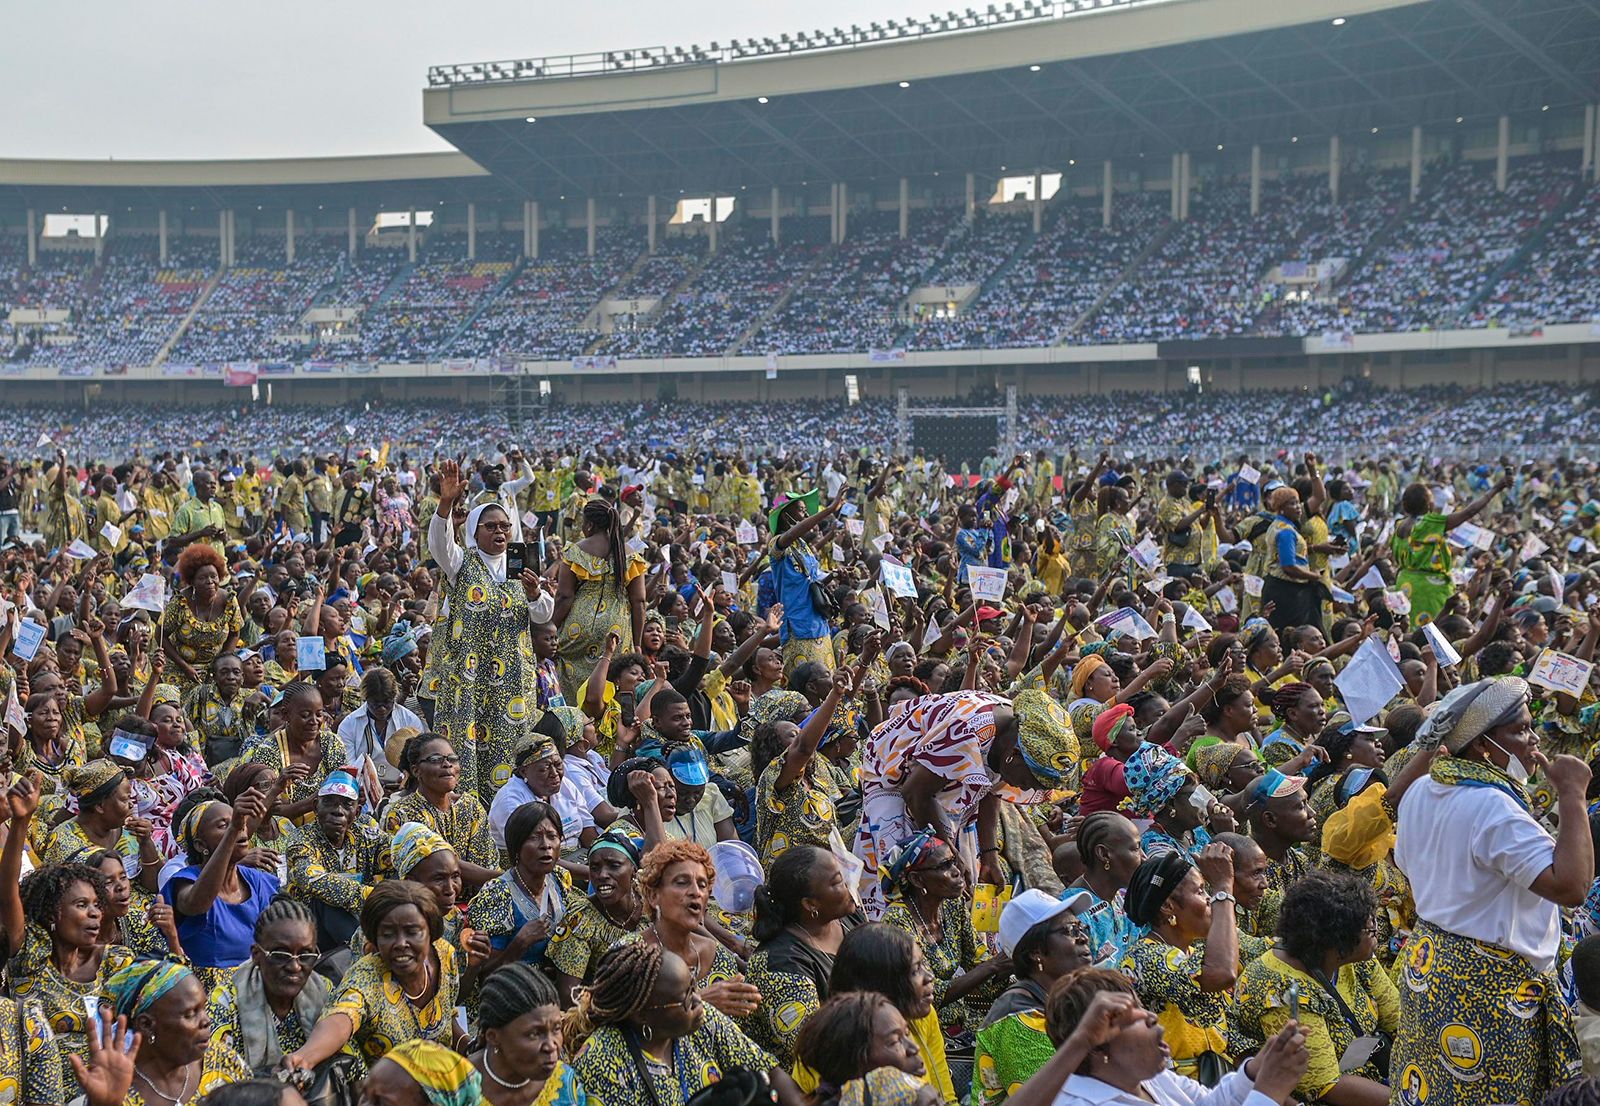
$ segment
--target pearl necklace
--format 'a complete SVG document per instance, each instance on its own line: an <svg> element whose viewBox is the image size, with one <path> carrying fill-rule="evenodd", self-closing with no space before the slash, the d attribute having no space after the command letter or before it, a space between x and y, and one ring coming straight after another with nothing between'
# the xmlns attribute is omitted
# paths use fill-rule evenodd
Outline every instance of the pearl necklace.
<svg viewBox="0 0 1600 1106"><path fill-rule="evenodd" d="M490 1059L493 1050L486 1048L484 1054L484 1066L486 1074L497 1084L508 1089L518 1089L527 1085L533 1080L530 1076L518 1082L509 1082L503 1079L494 1071Z"/></svg>

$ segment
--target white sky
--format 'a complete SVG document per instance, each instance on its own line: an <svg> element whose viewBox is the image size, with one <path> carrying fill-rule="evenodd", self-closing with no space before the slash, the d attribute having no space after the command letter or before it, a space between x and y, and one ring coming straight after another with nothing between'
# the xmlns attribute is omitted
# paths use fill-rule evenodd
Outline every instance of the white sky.
<svg viewBox="0 0 1600 1106"><path fill-rule="evenodd" d="M421 95L429 65L663 45L683 45L916 16L967 6L937 0L764 0L759 3L695 0L664 4L633 0L281 0L269 5L172 0L133 4L123 0L26 0L6 7L0 39L0 157L65 158L238 158L387 153L449 148L421 123Z"/></svg>

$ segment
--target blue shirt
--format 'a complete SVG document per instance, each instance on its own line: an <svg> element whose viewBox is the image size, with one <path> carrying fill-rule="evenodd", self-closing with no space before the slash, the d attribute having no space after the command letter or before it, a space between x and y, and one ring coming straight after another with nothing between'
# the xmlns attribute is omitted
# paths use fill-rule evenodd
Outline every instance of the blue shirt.
<svg viewBox="0 0 1600 1106"><path fill-rule="evenodd" d="M1308 567L1308 559L1299 553L1300 537L1294 523L1283 516L1277 516L1277 521L1284 523L1275 536L1275 546L1278 564L1283 567L1295 566Z"/></svg>
<svg viewBox="0 0 1600 1106"><path fill-rule="evenodd" d="M249 960L256 920L280 889L279 881L275 876L248 865L238 865L237 872L251 894L241 903L227 903L219 896L204 915L185 915L174 902L181 883L198 881L202 867L191 864L177 871L161 889L162 898L174 908L181 945L194 966L231 968Z"/></svg>
<svg viewBox="0 0 1600 1106"><path fill-rule="evenodd" d="M810 597L810 586L820 570L817 558L803 542L795 542L773 557L772 567L778 600L784 605L784 616L780 631L780 641L786 644L791 637L807 640L829 637L831 627L815 610ZM795 562L798 557L805 571L797 571Z"/></svg>
<svg viewBox="0 0 1600 1106"><path fill-rule="evenodd" d="M987 566L989 553L993 547L994 535L992 528L961 528L956 535L956 547L961 563L958 578L961 582L966 582L968 578L967 567L972 566Z"/></svg>

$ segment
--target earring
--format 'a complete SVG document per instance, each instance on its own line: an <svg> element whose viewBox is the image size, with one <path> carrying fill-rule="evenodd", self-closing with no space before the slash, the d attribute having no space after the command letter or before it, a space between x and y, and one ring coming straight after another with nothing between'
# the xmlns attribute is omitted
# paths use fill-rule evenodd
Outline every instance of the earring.
<svg viewBox="0 0 1600 1106"><path fill-rule="evenodd" d="M641 1027L640 1034L644 1043L649 1044L653 1039L653 1028L647 1024Z"/></svg>
<svg viewBox="0 0 1600 1106"><path fill-rule="evenodd" d="M1176 925L1176 918L1172 915L1165 915L1164 920L1165 924L1170 927Z"/></svg>
<svg viewBox="0 0 1600 1106"><path fill-rule="evenodd" d="M1110 871L1112 867L1108 859L1103 862L1103 870Z"/></svg>
<svg viewBox="0 0 1600 1106"><path fill-rule="evenodd" d="M819 917L819 911L813 907L808 909L808 914L810 918L814 920Z"/></svg>

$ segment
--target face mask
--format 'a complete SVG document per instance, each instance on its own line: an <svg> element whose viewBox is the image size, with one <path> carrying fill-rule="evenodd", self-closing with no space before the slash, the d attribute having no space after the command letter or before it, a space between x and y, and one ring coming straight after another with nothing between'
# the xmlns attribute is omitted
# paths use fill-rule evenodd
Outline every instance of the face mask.
<svg viewBox="0 0 1600 1106"><path fill-rule="evenodd" d="M1508 755L1508 763L1505 768L1506 773L1514 780L1520 783L1525 783L1531 774L1528 769L1519 758L1497 742L1486 738L1489 743Z"/></svg>
<svg viewBox="0 0 1600 1106"><path fill-rule="evenodd" d="M1213 794L1203 785L1197 785L1189 801L1190 805L1202 821L1208 818L1217 800Z"/></svg>

